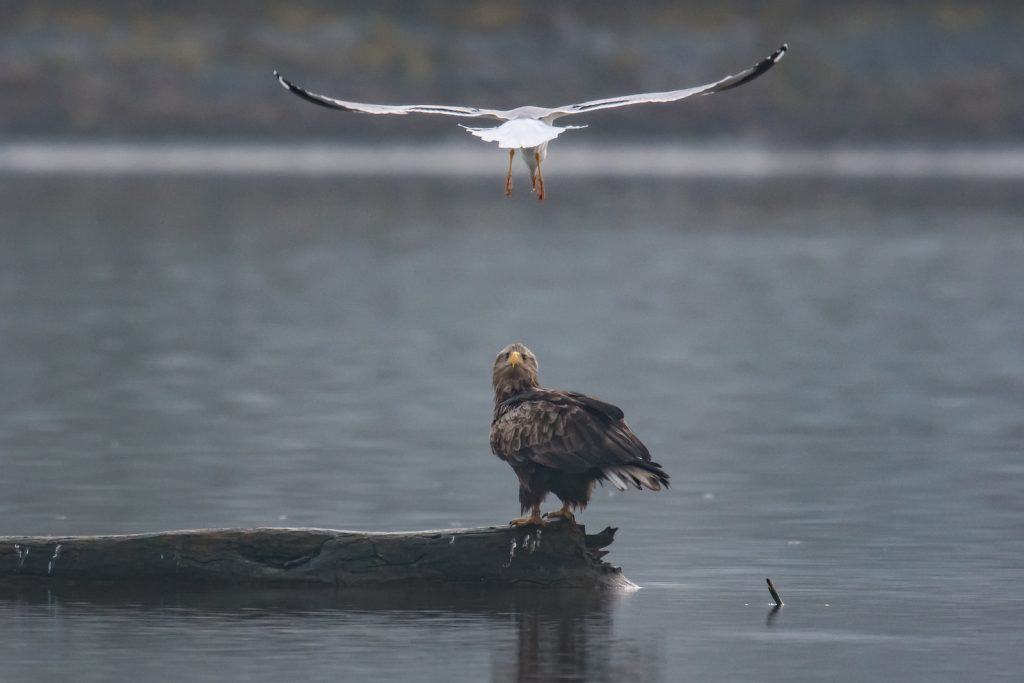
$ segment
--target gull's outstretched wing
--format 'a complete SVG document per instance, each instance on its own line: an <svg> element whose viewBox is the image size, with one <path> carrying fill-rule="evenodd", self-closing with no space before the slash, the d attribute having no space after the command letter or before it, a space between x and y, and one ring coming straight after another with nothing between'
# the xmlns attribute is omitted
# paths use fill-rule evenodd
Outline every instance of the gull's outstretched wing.
<svg viewBox="0 0 1024 683"><path fill-rule="evenodd" d="M784 43L778 50L752 67L712 83L680 90L637 94L584 102L551 109L544 119L549 122L564 116L597 110L646 103L658 103L671 102L697 95L706 95L731 89L752 81L772 68L785 54L788 46Z"/></svg>
<svg viewBox="0 0 1024 683"><path fill-rule="evenodd" d="M324 107L345 111L358 112L372 114L390 114L403 115L413 113L436 114L461 117L488 117L500 119L504 119L503 112L497 110L483 109L472 107L437 105L385 105L362 103L339 100L311 92L293 84L275 71L274 74L283 87L301 98Z"/></svg>

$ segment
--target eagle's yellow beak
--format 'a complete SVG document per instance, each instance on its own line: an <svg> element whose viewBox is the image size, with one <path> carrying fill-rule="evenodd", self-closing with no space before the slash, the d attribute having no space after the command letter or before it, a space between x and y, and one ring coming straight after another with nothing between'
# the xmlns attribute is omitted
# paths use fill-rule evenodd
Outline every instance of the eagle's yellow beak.
<svg viewBox="0 0 1024 683"><path fill-rule="evenodd" d="M508 363L514 368L522 362L522 356L518 351L514 351L509 354Z"/></svg>

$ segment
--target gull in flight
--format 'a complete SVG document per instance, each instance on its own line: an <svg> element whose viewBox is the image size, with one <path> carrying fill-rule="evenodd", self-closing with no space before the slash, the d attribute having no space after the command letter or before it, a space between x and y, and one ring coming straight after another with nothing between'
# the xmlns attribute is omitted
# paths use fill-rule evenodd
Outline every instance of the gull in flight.
<svg viewBox="0 0 1024 683"><path fill-rule="evenodd" d="M509 164L505 182L506 197L512 193L512 164L517 149L523 153L523 159L530 171L533 188L541 201L545 196L544 182L540 165L546 157L548 144L566 130L583 128L587 126L555 126L554 122L563 117L599 110L639 104L672 102L698 95L707 95L731 89L752 81L772 68L786 53L788 45L784 44L773 53L750 68L711 83L679 90L638 94L595 100L551 108L524 106L509 110L484 109L475 107L439 105L386 105L362 103L340 100L311 92L292 83L275 71L275 75L283 87L298 96L315 104L336 110L374 114L390 114L403 115L413 113L435 114L468 118L492 118L504 122L495 127L476 127L462 126L473 135L487 142L496 142L501 149L508 149Z"/></svg>

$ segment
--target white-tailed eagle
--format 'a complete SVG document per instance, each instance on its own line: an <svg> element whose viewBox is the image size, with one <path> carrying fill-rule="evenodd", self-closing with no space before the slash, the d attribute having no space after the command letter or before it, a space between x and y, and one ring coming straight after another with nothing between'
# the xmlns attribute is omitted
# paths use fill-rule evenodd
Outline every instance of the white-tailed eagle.
<svg viewBox="0 0 1024 683"><path fill-rule="evenodd" d="M560 510L545 516L573 519L572 509L583 509L588 504L595 482L608 482L620 490L632 488L656 491L669 487L669 477L623 420L623 413L618 407L580 393L542 388L538 381L538 365L535 355L521 343L514 343L502 350L495 360L492 377L495 404L489 439L493 453L510 465L518 476L521 511L530 514L512 521L514 525L544 524L539 507L550 491L564 503Z"/></svg>

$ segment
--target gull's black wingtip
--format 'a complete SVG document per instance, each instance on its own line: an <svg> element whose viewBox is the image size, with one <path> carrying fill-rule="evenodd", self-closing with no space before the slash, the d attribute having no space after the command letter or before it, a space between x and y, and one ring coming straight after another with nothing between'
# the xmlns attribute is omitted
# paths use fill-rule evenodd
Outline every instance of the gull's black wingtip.
<svg viewBox="0 0 1024 683"><path fill-rule="evenodd" d="M785 54L788 49L788 43L783 43L777 50L757 63L752 67L742 72L728 77L701 93L703 95L726 91L743 85L757 78L772 68Z"/></svg>

